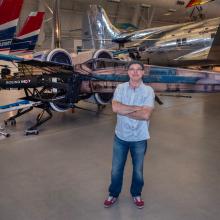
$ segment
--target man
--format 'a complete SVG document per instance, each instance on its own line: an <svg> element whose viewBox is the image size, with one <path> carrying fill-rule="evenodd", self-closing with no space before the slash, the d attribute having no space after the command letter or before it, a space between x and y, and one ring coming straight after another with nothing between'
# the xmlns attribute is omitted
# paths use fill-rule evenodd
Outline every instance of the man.
<svg viewBox="0 0 220 220"><path fill-rule="evenodd" d="M144 202L141 198L141 194L144 183L143 176L143 169L144 157L147 147L147 141L150 137L148 132L149 120L154 107L154 102L155 96L152 88L143 84L142 78L144 74L144 65L138 61L133 61L129 63L128 68L129 82L123 83L118 86L115 91L112 103L113 112L117 113L117 122L115 130L115 135L113 147L112 172L111 173L111 183L109 187L109 196L104 202L104 207L111 207L116 202L122 187L124 167L127 159L128 150L130 151L133 167L132 181L130 189L130 192L133 198L134 204L139 208L144 208Z"/></svg>

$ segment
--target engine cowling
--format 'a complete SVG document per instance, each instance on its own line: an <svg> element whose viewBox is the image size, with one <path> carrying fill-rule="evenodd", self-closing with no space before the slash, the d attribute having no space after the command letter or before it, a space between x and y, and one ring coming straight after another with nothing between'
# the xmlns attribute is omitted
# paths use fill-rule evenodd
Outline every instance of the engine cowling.
<svg viewBox="0 0 220 220"><path fill-rule="evenodd" d="M51 61L63 64L73 65L72 59L70 54L65 50L60 48L57 48L52 50L39 52L34 54L34 59L38 59L42 61Z"/></svg>
<svg viewBox="0 0 220 220"><path fill-rule="evenodd" d="M113 93L95 93L94 96L95 102L100 105L106 105L110 103L113 97Z"/></svg>
<svg viewBox="0 0 220 220"><path fill-rule="evenodd" d="M49 51L42 52L35 55L34 58L37 59L44 61L50 61L71 65L73 65L73 61L70 54L65 50L60 48L59 48ZM113 94L112 93L95 93L91 98L96 104L103 105L109 104L111 100L113 96ZM109 51L105 49L101 49L94 51L90 51L90 59L93 58L106 58L111 59L113 58L113 54ZM60 100L61 101L50 102L51 107L54 111L63 112L67 111L69 109L68 105L66 105ZM57 92L55 88L52 92L56 94ZM57 82L56 80L58 79L54 78L52 82ZM89 59L88 57L85 58ZM82 58L81 61L82 63Z"/></svg>
<svg viewBox="0 0 220 220"><path fill-rule="evenodd" d="M89 101L100 105L105 105L110 103L112 99L113 95L112 93L96 93L91 97L90 96ZM113 54L109 51L105 49L101 49L94 51L91 58L97 59L98 58L114 59L113 58Z"/></svg>
<svg viewBox="0 0 220 220"><path fill-rule="evenodd" d="M112 59L113 58L113 54L109 51L105 49L100 49L98 50L97 50L94 52L92 57L95 58L107 58Z"/></svg>
<svg viewBox="0 0 220 220"><path fill-rule="evenodd" d="M49 61L56 62L62 64L73 65L72 59L70 54L65 50L60 48L57 48L52 50L39 52L34 54L34 59L37 59L43 61ZM65 99L56 100L58 101L54 101L49 103L51 108L55 111L60 112L64 112L68 110L69 108L68 104L64 101ZM56 89L52 89L52 92L56 98L56 95L59 96L59 91ZM51 79L54 82L58 82L59 80L59 79L55 77Z"/></svg>
<svg viewBox="0 0 220 220"><path fill-rule="evenodd" d="M104 105L109 104L112 99L113 95L112 93L95 93L94 96L94 98L97 104ZM104 58L113 59L113 54L109 51L105 49L100 49L94 52L96 53L93 54L93 58Z"/></svg>

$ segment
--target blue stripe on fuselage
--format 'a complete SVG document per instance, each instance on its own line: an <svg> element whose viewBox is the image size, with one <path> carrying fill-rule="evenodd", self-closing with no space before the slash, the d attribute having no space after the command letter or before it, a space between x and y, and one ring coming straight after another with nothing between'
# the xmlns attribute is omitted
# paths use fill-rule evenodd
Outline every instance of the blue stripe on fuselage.
<svg viewBox="0 0 220 220"><path fill-rule="evenodd" d="M10 62L19 61L23 61L24 59L25 58L21 58L17 56L2 54L0 52L0 60L9 61Z"/></svg>
<svg viewBox="0 0 220 220"><path fill-rule="evenodd" d="M150 75L144 76L143 78L143 82L146 83L181 83L194 84L199 80L203 77L193 76L184 76L165 74L158 75L160 74L154 74L154 72L151 72ZM128 75L112 74L107 75L93 74L93 75L96 79L93 80L109 81L124 82L129 81L129 79Z"/></svg>

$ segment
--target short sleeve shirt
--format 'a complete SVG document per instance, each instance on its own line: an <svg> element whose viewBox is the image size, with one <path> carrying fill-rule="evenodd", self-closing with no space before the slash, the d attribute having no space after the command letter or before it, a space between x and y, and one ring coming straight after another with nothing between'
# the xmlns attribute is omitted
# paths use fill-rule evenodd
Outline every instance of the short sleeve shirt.
<svg viewBox="0 0 220 220"><path fill-rule="evenodd" d="M113 100L117 101L123 104L128 105L143 106L154 107L155 94L152 88L141 83L139 87L134 89L129 85L129 81L118 85L114 93ZM129 118L129 117L118 114L117 115L117 121L115 131L116 135L121 139L125 141L140 141L145 140L150 138L149 131L149 120L138 120Z"/></svg>

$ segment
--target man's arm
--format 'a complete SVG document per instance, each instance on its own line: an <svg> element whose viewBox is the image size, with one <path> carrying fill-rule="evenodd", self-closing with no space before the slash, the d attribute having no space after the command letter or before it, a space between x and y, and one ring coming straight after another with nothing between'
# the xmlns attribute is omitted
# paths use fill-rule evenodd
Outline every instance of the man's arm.
<svg viewBox="0 0 220 220"><path fill-rule="evenodd" d="M149 120L150 117L153 110L153 107L141 106L132 106L123 104L117 101L113 100L112 102L112 106L113 112L118 114L126 116L133 119L140 120Z"/></svg>
<svg viewBox="0 0 220 220"><path fill-rule="evenodd" d="M118 114L128 116L128 114L130 114L140 110L142 110L143 107L137 106L132 106L123 104L117 101L113 100L112 103L112 108L113 112Z"/></svg>
<svg viewBox="0 0 220 220"><path fill-rule="evenodd" d="M142 108L141 106L142 109L129 113L126 115L127 117L138 120L149 120L154 108L152 107L143 106Z"/></svg>

